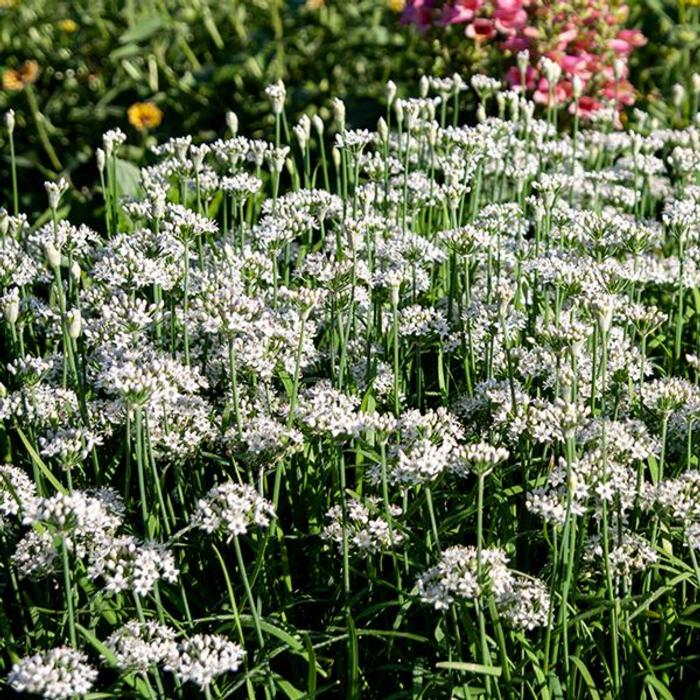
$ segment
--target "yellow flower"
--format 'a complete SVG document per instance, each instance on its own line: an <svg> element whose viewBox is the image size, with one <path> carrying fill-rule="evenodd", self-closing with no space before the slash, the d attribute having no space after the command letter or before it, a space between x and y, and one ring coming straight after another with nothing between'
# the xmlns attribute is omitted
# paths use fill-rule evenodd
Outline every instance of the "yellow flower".
<svg viewBox="0 0 700 700"><path fill-rule="evenodd" d="M19 69L7 69L3 72L2 79L2 85L5 90L12 91L21 91L27 85L33 83L37 80L39 73L39 64L34 60L26 60Z"/></svg>
<svg viewBox="0 0 700 700"><path fill-rule="evenodd" d="M308 10L317 10L325 6L325 0L306 0L305 8Z"/></svg>
<svg viewBox="0 0 700 700"><path fill-rule="evenodd" d="M17 5L17 0L0 0L0 8L9 8L13 7Z"/></svg>
<svg viewBox="0 0 700 700"><path fill-rule="evenodd" d="M70 19L63 19L58 21L56 25L58 29L64 32L68 33L72 33L78 30L79 26L74 20Z"/></svg>
<svg viewBox="0 0 700 700"><path fill-rule="evenodd" d="M150 128L160 125L164 113L152 102L138 102L131 105L128 110L128 120L131 125L139 131L143 131Z"/></svg>
<svg viewBox="0 0 700 700"><path fill-rule="evenodd" d="M400 12L404 10L405 4L405 0L386 0L387 7L392 11L396 12Z"/></svg>
<svg viewBox="0 0 700 700"><path fill-rule="evenodd" d="M686 4L690 6L699 7L700 5L700 0L686 0Z"/></svg>

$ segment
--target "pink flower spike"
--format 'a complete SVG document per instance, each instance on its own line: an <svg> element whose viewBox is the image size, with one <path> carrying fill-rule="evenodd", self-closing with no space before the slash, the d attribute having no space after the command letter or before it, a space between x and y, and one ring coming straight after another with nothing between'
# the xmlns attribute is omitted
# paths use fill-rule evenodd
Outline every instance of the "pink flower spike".
<svg viewBox="0 0 700 700"><path fill-rule="evenodd" d="M444 5L440 20L440 25L445 25L465 23L471 22L475 17L482 4L482 0L459 0L453 5Z"/></svg>

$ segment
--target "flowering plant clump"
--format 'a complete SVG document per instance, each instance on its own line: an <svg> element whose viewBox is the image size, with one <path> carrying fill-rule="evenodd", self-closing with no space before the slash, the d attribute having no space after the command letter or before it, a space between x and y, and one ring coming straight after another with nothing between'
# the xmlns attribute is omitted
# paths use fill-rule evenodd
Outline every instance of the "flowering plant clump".
<svg viewBox="0 0 700 700"><path fill-rule="evenodd" d="M278 81L267 90L274 141L245 136L235 113L226 115L226 133L208 142L181 135L157 145L128 197L117 188L115 169L129 140L119 129L105 133L95 164L101 197L92 228L67 216L68 181L47 182L48 209L38 221L0 209L1 380L0 559L1 688L51 698L321 697L474 698L682 697L700 688L693 615L700 604L700 358L700 130L658 128L641 112L623 126L615 102L559 129L554 108L538 113L535 100L490 75L421 79L413 97L400 98L392 82L377 130L347 128L345 103L336 99L332 120L315 113L289 125L286 86ZM470 89L480 101L477 123L465 123L459 95ZM19 201L24 178L16 178L11 199Z"/></svg>
<svg viewBox="0 0 700 700"><path fill-rule="evenodd" d="M532 96L535 102L547 106L567 106L571 112L577 111L581 118L593 117L605 104L611 104L618 110L635 102L634 88L628 79L628 60L633 51L647 42L641 32L624 26L629 8L617 0L576 0L566 3L525 0L408 0L401 21L415 25L424 32L433 27L443 31L450 27L458 28L479 52L491 45L507 57L503 79L512 89L525 91Z"/></svg>

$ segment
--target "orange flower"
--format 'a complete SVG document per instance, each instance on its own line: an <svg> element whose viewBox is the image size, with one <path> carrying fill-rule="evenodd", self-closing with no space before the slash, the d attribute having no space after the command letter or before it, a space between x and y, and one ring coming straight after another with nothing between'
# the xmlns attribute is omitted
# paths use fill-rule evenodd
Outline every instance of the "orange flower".
<svg viewBox="0 0 700 700"><path fill-rule="evenodd" d="M33 83L37 80L39 73L39 64L34 60L26 60L22 66L18 69L7 69L3 72L2 79L2 84L4 89L10 91L21 91L27 85Z"/></svg>
<svg viewBox="0 0 700 700"><path fill-rule="evenodd" d="M153 102L138 102L131 105L128 110L128 120L131 125L139 131L143 131L150 128L157 127L162 121L163 113Z"/></svg>

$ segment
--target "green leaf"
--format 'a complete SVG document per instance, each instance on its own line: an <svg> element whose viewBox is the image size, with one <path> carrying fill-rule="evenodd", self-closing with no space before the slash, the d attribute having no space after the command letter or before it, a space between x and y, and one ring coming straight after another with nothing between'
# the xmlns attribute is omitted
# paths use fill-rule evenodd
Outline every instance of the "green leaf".
<svg viewBox="0 0 700 700"><path fill-rule="evenodd" d="M52 485L59 493L66 494L67 490L56 478L51 472L29 441L19 426L14 426L19 436L33 461Z"/></svg>
<svg viewBox="0 0 700 700"><path fill-rule="evenodd" d="M141 177L139 168L131 163L127 161L117 158L115 164L117 185L120 194L125 195L133 196L137 194L139 190Z"/></svg>
<svg viewBox="0 0 700 700"><path fill-rule="evenodd" d="M151 37L166 26L166 19L160 15L154 15L138 22L135 26L129 29L122 34L119 39L119 43L124 44L143 41Z"/></svg>
<svg viewBox="0 0 700 700"><path fill-rule="evenodd" d="M442 669L453 670L492 676L496 677L500 677L502 673L502 668L499 666L494 666L467 662L453 661L442 661L436 663L436 667Z"/></svg>
<svg viewBox="0 0 700 700"><path fill-rule="evenodd" d="M666 700L674 700L674 696L664 683L660 681L657 677L653 676L645 676L644 680L646 684L650 686L656 691Z"/></svg>
<svg viewBox="0 0 700 700"><path fill-rule="evenodd" d="M109 54L110 59L115 62L138 55L142 52L142 48L134 43L130 43L116 49Z"/></svg>
<svg viewBox="0 0 700 700"><path fill-rule="evenodd" d="M299 690L288 681L284 679L275 679L276 684L285 694L291 700L299 700L305 696L304 692Z"/></svg>
<svg viewBox="0 0 700 700"><path fill-rule="evenodd" d="M574 664L585 683L588 691L593 700L599 700L600 696L598 692L594 681L590 673L584 663L577 657L572 655L573 656L569 656L570 661Z"/></svg>

